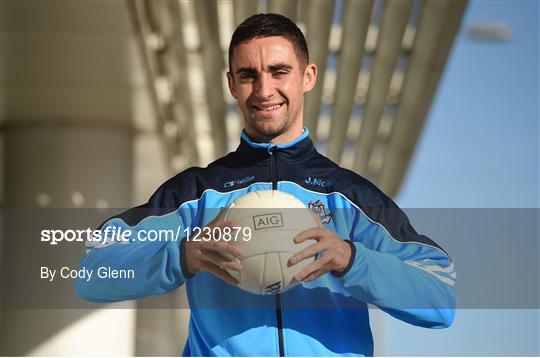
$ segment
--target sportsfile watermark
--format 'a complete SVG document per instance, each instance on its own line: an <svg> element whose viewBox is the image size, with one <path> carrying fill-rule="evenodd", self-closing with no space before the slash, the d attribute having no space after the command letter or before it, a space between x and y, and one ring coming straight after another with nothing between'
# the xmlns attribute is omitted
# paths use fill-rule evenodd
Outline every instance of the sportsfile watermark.
<svg viewBox="0 0 540 358"><path fill-rule="evenodd" d="M336 301L343 308L364 309L367 299L356 296L372 285L382 292L388 292L390 303L392 290L383 288L386 284L403 286L396 309L429 309L443 290L455 291L455 308L494 309L540 309L540 209L423 209L387 210L383 213L377 208L360 208L330 209L325 202L308 201L305 209L240 209L220 218L230 223L225 226L211 226L212 222L224 214L222 209L149 210L95 209L5 209L0 212L0 223L3 235L1 268L3 287L1 304L3 308L95 308L96 304L85 301L79 294L81 287L97 301L140 300L142 306L150 308L178 308L178 300L160 300L163 293L178 294L186 284L198 293L196 306L201 308L268 309L275 305L271 295L281 291L283 308L292 309L330 309ZM311 282L297 282L285 290L291 282L288 259L300 249L292 244L284 249L280 240L291 240L299 232L316 225L332 231L344 240L351 240L356 247L355 262L349 274L338 278L328 273ZM185 278L182 266L182 245L189 241L203 243L209 241L239 245L244 252L242 278L253 277L261 281L261 294L254 294L229 285L208 272L198 273L192 278ZM437 299L438 308L453 308L454 302ZM189 308L188 299L182 299L179 308ZM425 282L408 282L415 277L428 278ZM367 281L379 276L383 278L376 282ZM324 254L309 258L317 261ZM316 237L310 244L317 244Z"/></svg>
<svg viewBox="0 0 540 358"><path fill-rule="evenodd" d="M112 243L149 242L177 242L185 239L189 241L224 241L229 242L248 241L252 238L251 227L234 226L230 227L189 227L185 228L179 225L176 229L138 229L124 228L117 226L107 226L102 229L68 229L64 230L56 229L47 229L41 230L40 241L51 245L57 245L61 243L86 242L88 246L93 246L106 245Z"/></svg>

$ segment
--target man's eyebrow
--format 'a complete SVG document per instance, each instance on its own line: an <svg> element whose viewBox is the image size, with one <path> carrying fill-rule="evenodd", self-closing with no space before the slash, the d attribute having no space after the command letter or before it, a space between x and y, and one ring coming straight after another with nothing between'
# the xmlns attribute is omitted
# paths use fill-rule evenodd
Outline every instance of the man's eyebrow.
<svg viewBox="0 0 540 358"><path fill-rule="evenodd" d="M257 74L257 70L255 68L251 67L240 67L236 72L236 74L240 74L244 73L250 75L255 75Z"/></svg>
<svg viewBox="0 0 540 358"><path fill-rule="evenodd" d="M279 64L269 65L268 67L271 73L279 70L291 70L294 68L290 65L285 63L277 63Z"/></svg>
<svg viewBox="0 0 540 358"><path fill-rule="evenodd" d="M290 65L285 63L276 63L278 64L269 65L268 68L270 72L273 72L281 70L291 70L294 68ZM257 70L255 68L251 67L242 67L236 70L236 74L242 74L255 75L257 74Z"/></svg>

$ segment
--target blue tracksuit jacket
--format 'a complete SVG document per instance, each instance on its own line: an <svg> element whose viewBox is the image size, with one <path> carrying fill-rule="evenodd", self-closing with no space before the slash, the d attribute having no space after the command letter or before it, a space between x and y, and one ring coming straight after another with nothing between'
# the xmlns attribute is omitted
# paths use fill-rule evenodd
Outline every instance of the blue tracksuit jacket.
<svg viewBox="0 0 540 358"><path fill-rule="evenodd" d="M138 231L154 228L181 228L202 227L213 219L218 212L203 209L225 207L234 200L250 191L276 189L292 194L319 212L326 227L352 243L353 255L347 271L341 277L328 272L313 282L305 283L283 294L263 296L253 295L228 284L207 273L200 273L190 278L182 264L182 244L178 241L161 241L103 242L96 245L90 244L80 266L90 269L106 266L116 269L134 269L135 278L78 280L76 286L78 294L87 301L112 302L168 293L185 283L191 311L189 334L183 355L204 356L267 356L290 355L295 356L373 355L373 340L369 324L367 303L375 305L396 318L422 327L441 328L451 325L454 317L454 290L455 274L452 261L443 249L427 237L419 234L413 229L404 213L373 184L351 171L342 168L317 152L306 131L291 143L280 145L253 143L244 132L237 150L203 168L190 168L164 183L143 206L130 210L112 218L102 225Z"/></svg>

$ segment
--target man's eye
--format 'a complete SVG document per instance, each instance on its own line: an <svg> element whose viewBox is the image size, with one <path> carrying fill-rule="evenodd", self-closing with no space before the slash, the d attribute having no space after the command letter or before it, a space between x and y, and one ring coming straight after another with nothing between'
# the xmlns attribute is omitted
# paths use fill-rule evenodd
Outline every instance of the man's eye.
<svg viewBox="0 0 540 358"><path fill-rule="evenodd" d="M254 75L246 74L242 74L244 75L240 75L240 79L243 80L251 80L255 78L255 76Z"/></svg>
<svg viewBox="0 0 540 358"><path fill-rule="evenodd" d="M289 73L285 71L277 71L276 73L275 71L273 75L275 76L279 76L277 77L281 76L286 75Z"/></svg>

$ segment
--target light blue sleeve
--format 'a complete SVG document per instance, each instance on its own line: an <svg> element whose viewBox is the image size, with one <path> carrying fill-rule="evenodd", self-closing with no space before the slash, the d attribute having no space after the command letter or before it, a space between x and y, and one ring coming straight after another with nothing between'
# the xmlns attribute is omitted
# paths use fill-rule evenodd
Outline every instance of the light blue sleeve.
<svg viewBox="0 0 540 358"><path fill-rule="evenodd" d="M353 242L356 252L352 265L346 274L338 278L342 283L345 290L360 300L375 305L396 318L414 325L431 328L445 328L452 324L454 317L455 299L454 286L441 281L435 276L419 268L403 262L400 258L389 254L368 249L361 242Z"/></svg>
<svg viewBox="0 0 540 358"><path fill-rule="evenodd" d="M188 190L194 186L173 180L178 180L174 178L161 186L144 205L126 211L106 221L99 229L105 239L97 242L86 241L86 253L80 264L80 269L92 270L91 279L77 279L75 283L76 293L83 299L94 302L111 302L135 299L147 296L164 294L182 286L189 274L183 263L182 254L186 228L190 228L198 214L196 202L190 201L178 202L181 195L188 197L194 195ZM117 240L117 236L111 235L113 229L131 233L128 240ZM119 277L99 277L100 271L124 273ZM183 175L177 178L184 179Z"/></svg>
<svg viewBox="0 0 540 358"><path fill-rule="evenodd" d="M103 234L108 226L111 233L113 228L132 232L129 241L107 240L96 243L87 243L87 253L81 261L80 268L93 271L90 279L77 279L75 286L77 294L85 300L96 302L111 302L135 299L151 295L164 294L177 288L185 282L186 278L182 270L182 243L184 223L180 210L161 216L150 216L145 218L136 225L130 226L119 217L109 220L100 228ZM151 236L147 234L152 230L159 230L170 235L164 234L160 240L148 241ZM100 272L115 272L116 269L118 273L123 273L123 277L99 277Z"/></svg>
<svg viewBox="0 0 540 358"><path fill-rule="evenodd" d="M406 233L400 238L393 237L383 225L370 219L362 213L356 219L350 236L352 253L351 261L345 273L336 275L347 292L360 300L377 306L394 317L414 325L431 328L445 328L453 323L455 312L455 274L454 265L447 254L429 239L416 233L403 213L399 209L399 215L392 219L399 229L398 233ZM396 224L395 220L401 221Z"/></svg>
<svg viewBox="0 0 540 358"><path fill-rule="evenodd" d="M103 248L95 248L84 257L80 265L80 269L85 268L93 272L91 279L76 279L76 293L85 300L96 302L111 302L135 299L151 295L164 294L181 286L186 280L182 272L180 260L180 242L168 242L166 243L144 243L116 244ZM99 269L105 272L109 270L118 270L128 277L116 278L98 278Z"/></svg>

